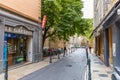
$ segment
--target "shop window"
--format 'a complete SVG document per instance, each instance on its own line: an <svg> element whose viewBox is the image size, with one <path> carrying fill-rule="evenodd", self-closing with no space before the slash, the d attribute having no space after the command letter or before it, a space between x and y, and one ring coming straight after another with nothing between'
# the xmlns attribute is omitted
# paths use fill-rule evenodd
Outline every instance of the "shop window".
<svg viewBox="0 0 120 80"><path fill-rule="evenodd" d="M7 42L8 46L8 62L9 66L15 64L25 61L26 61L27 54L26 52L26 48L27 46L26 45L27 41L26 43L27 39L27 36L18 34L7 33L8 37L7 40L8 44Z"/></svg>

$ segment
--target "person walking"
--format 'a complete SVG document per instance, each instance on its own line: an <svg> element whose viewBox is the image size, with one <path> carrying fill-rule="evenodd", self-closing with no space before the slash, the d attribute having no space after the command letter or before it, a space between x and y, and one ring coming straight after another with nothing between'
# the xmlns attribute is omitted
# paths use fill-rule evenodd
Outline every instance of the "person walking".
<svg viewBox="0 0 120 80"><path fill-rule="evenodd" d="M66 50L67 50L65 45L64 50L63 58L64 56L65 58Z"/></svg>
<svg viewBox="0 0 120 80"><path fill-rule="evenodd" d="M25 50L26 49L23 50L23 54L24 62L28 61L27 60L27 54Z"/></svg>
<svg viewBox="0 0 120 80"><path fill-rule="evenodd" d="M93 47L89 46L89 51L91 54L91 48Z"/></svg>

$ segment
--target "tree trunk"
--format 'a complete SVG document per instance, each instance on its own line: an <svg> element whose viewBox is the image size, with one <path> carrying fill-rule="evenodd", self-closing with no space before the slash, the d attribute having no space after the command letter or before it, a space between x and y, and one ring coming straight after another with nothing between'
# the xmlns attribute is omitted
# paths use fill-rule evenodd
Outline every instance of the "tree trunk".
<svg viewBox="0 0 120 80"><path fill-rule="evenodd" d="M46 40L44 36L43 37L42 48L43 50L45 41Z"/></svg>

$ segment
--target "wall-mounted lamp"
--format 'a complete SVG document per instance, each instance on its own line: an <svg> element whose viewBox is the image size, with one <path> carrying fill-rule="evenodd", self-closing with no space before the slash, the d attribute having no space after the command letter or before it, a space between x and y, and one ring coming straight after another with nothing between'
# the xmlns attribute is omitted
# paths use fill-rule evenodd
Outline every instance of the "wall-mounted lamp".
<svg viewBox="0 0 120 80"><path fill-rule="evenodd" d="M120 15L120 9L117 9L117 15Z"/></svg>

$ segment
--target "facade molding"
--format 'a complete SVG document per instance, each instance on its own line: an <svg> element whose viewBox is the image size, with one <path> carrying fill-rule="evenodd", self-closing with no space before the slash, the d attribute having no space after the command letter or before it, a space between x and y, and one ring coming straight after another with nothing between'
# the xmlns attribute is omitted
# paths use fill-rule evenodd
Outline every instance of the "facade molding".
<svg viewBox="0 0 120 80"><path fill-rule="evenodd" d="M0 16L4 16L4 17L16 20L24 23L32 25L36 27L38 27L38 23L32 21L27 19L14 14L9 12L2 9L0 9Z"/></svg>
<svg viewBox="0 0 120 80"><path fill-rule="evenodd" d="M99 29L99 27L105 24L108 20L109 18L110 20L110 17L114 15L114 12L115 14L117 10L120 6L119 2L120 4L120 1L116 2L115 4L109 12L98 25L96 28L95 26L95 28L91 34L90 37L91 38L95 32Z"/></svg>
<svg viewBox="0 0 120 80"><path fill-rule="evenodd" d="M28 29L29 30L34 31L36 29L34 28L38 28L33 26L32 25L21 22L7 18L5 18L5 25L8 25L13 27L22 26Z"/></svg>

